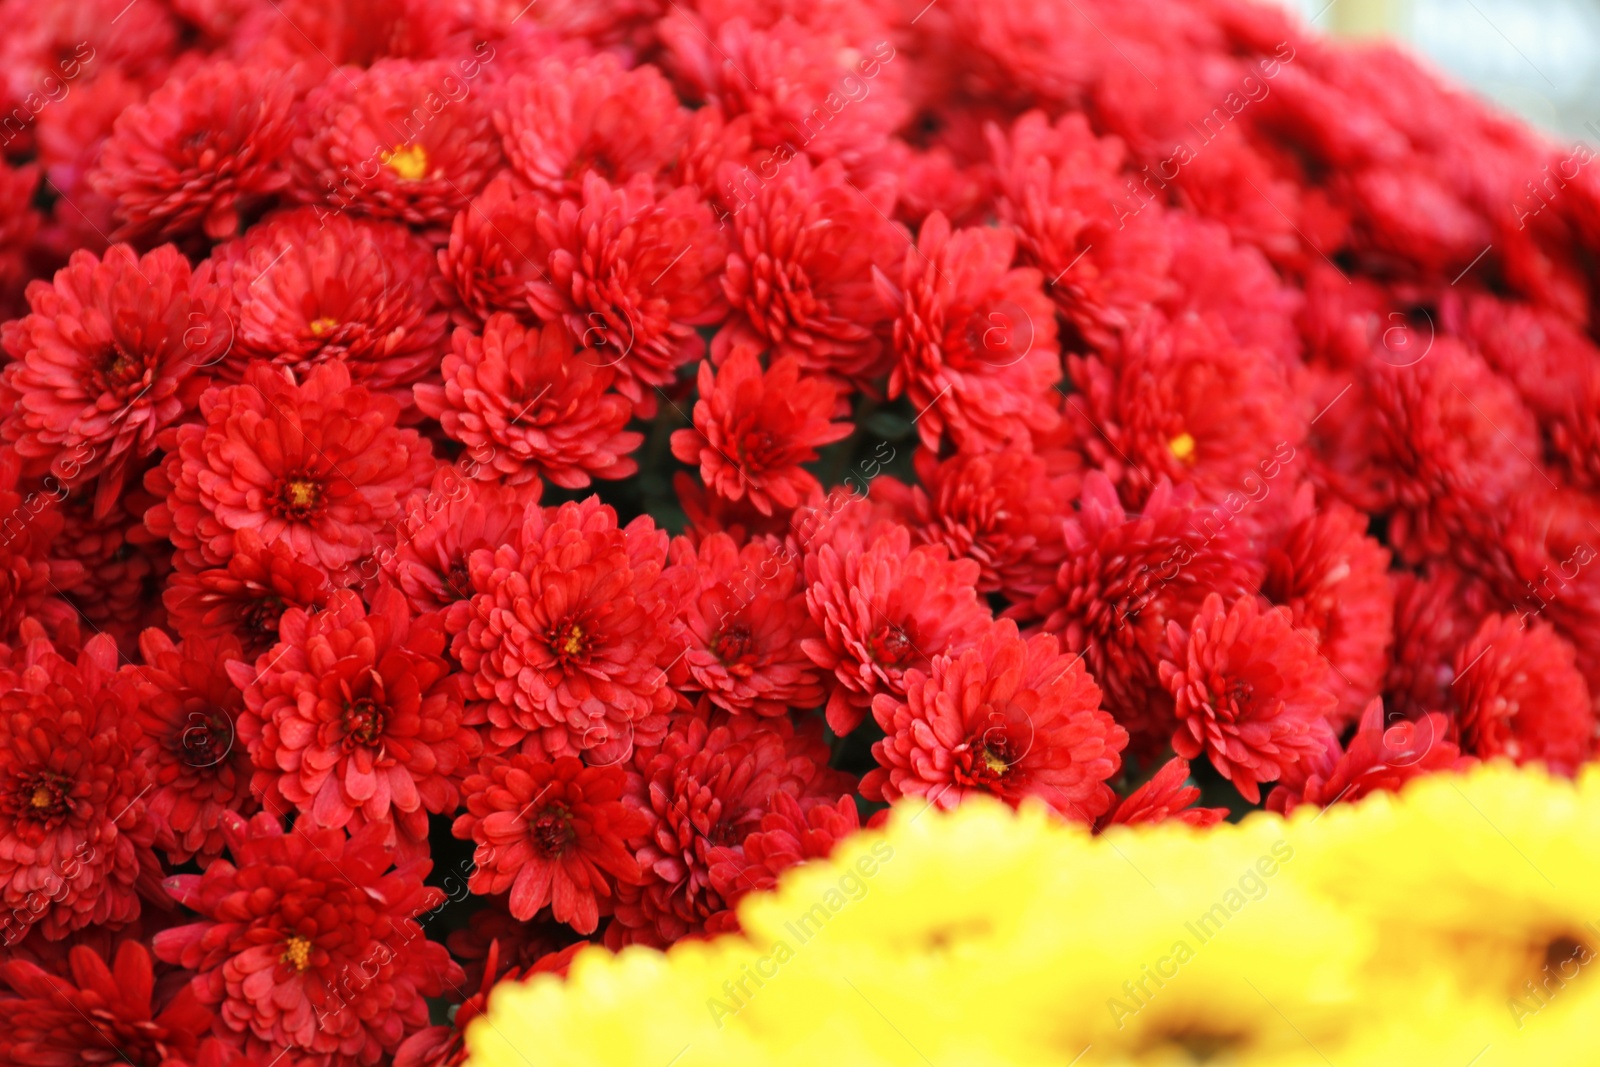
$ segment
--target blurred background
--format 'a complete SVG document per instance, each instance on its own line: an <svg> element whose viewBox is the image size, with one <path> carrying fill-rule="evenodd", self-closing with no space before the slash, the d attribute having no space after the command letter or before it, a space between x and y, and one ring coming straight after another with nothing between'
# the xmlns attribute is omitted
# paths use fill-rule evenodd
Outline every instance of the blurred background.
<svg viewBox="0 0 1600 1067"><path fill-rule="evenodd" d="M1279 0L1324 32L1357 37L1386 36L1400 41L1442 71L1565 142L1578 139L1600 144L1600 0L1331 0Z"/></svg>

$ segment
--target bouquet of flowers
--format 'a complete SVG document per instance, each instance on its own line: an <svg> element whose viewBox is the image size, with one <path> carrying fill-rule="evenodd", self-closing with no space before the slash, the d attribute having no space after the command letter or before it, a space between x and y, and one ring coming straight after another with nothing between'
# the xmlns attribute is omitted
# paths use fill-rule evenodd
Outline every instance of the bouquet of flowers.
<svg viewBox="0 0 1600 1067"><path fill-rule="evenodd" d="M1464 776L1442 775L1329 812L1304 807L1287 819L1263 812L1203 832L1177 822L1114 829L1097 837L1033 804L1014 812L986 797L925 817L910 807L843 843L830 858L787 874L776 892L751 893L738 907L743 932L654 950L588 951L574 960L566 980L547 974L499 985L485 1017L466 1034L474 1067L676 1063L686 1067L811 1064L828 1060L879 1067L953 1062L1138 1067L1226 1063L1249 1067L1384 1067L1398 1062L1440 1067L1492 1061L1517 1067L1600 1064L1590 1024L1600 995L1587 973L1600 955L1600 863L1586 842L1600 823L1600 776L1589 770L1574 782L1491 764Z"/></svg>
<svg viewBox="0 0 1600 1067"><path fill-rule="evenodd" d="M1495 759L1574 776L1594 751L1600 662L1600 356L1590 335L1600 184L1588 148L1552 144L1383 47L1340 47L1246 0L533 0L0 0L0 1061L48 1067L122 1059L138 1067L419 1067L458 1063L489 990L611 950L693 944L744 929L740 908L885 820L1000 801L1086 834L1167 821L1202 830L1256 806L1301 816Z"/></svg>

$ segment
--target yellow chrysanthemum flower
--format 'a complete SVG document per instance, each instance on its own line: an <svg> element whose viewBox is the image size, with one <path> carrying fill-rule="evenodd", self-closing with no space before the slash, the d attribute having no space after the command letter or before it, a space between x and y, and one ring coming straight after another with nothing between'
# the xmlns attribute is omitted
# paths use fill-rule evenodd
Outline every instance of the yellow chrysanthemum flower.
<svg viewBox="0 0 1600 1067"><path fill-rule="evenodd" d="M751 896L739 908L745 934L653 950L585 951L564 983L548 975L501 987L468 1035L473 1067L544 1065L921 1065L1334 1065L1600 1064L1584 1027L1600 998L1600 854L1584 846L1600 836L1600 774L1589 772L1576 783L1499 765L1414 782L1402 793L1282 818L1266 813L1204 831L1174 823L1089 835L1037 808L971 802L948 814L910 805L896 810L886 829L847 840L829 861L796 868L770 893Z"/></svg>

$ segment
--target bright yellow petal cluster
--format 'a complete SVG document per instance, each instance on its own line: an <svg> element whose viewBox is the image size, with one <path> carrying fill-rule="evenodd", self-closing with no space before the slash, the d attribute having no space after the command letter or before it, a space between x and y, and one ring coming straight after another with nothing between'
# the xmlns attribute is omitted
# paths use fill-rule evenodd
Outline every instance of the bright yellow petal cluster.
<svg viewBox="0 0 1600 1067"><path fill-rule="evenodd" d="M832 859L790 871L775 892L748 897L739 910L746 934L655 950L585 951L565 984L550 976L501 986L468 1033L472 1067L759 1067L883 1067L1177 1065L1488 1067L1600 1064L1600 846L1600 771L1574 782L1493 764L1464 776L1428 776L1393 794L1282 818L1265 813L1201 832L1179 824L1117 829L1096 838L1039 810L969 802L950 815L911 804L897 809L884 832L866 832L844 843Z"/></svg>

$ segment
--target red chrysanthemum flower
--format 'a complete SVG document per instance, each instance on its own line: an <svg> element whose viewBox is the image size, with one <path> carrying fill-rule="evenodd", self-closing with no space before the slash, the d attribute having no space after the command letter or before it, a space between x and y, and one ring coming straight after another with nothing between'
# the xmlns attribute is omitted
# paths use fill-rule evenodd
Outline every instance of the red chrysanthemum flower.
<svg viewBox="0 0 1600 1067"><path fill-rule="evenodd" d="M959 453L943 460L931 449L919 449L913 459L918 485L908 486L889 476L873 482L872 494L892 506L920 543L946 546L953 558L968 558L980 564L979 592L1002 594L1012 601L1028 603L1051 583L1064 554L1061 530L1076 494L1066 478L1051 477L1044 460L1029 450L1012 448L995 453Z"/></svg>
<svg viewBox="0 0 1600 1067"><path fill-rule="evenodd" d="M172 538L183 564L192 571L229 562L236 530L256 530L264 542L286 541L299 559L337 573L375 547L377 536L410 491L428 483L436 466L428 445L415 431L396 428L400 404L352 383L347 364L337 360L314 367L299 385L285 370L266 363L252 364L242 385L208 390L199 402L203 422L179 426L162 466L148 473L145 487L165 500L146 513L145 522L156 535Z"/></svg>
<svg viewBox="0 0 1600 1067"><path fill-rule="evenodd" d="M907 103L899 88L901 68L887 28L880 27L861 40L842 36L853 19L831 20L826 15L809 25L790 17L774 18L765 26L758 11L742 8L732 17L709 26L678 6L656 24L667 53L664 59L691 98L717 107L725 116L747 118L753 147L764 149L760 157L784 165L802 151L816 161L837 158L850 168L866 167L881 154L891 134L907 117Z"/></svg>
<svg viewBox="0 0 1600 1067"><path fill-rule="evenodd" d="M427 490L415 492L402 506L395 549L384 549L357 567L363 580L375 577L381 569L406 596L414 612L444 611L446 632L453 636L465 627L472 610L465 602L473 595L467 560L476 549L493 550L509 541L520 531L528 506L538 504L544 483L538 479L515 487L470 478L469 456L461 464L439 468Z"/></svg>
<svg viewBox="0 0 1600 1067"><path fill-rule="evenodd" d="M985 222L990 216L994 203L990 198L993 174L986 167L970 166L957 161L949 145L937 144L928 148L914 147L895 140L874 167L874 173L898 171L896 207L897 216L906 224L917 224L936 211L942 212L957 227Z"/></svg>
<svg viewBox="0 0 1600 1067"><path fill-rule="evenodd" d="M1114 810L1101 818L1097 828L1102 830L1110 826L1151 824L1173 820L1200 828L1216 825L1228 816L1228 808L1193 807L1202 794L1199 788L1187 784L1191 765L1180 757L1172 757L1150 779L1123 798Z"/></svg>
<svg viewBox="0 0 1600 1067"><path fill-rule="evenodd" d="M1342 753L1335 745L1323 759L1299 763L1267 797L1267 809L1287 814L1303 803L1324 807L1341 800L1352 801L1378 791L1397 792L1410 779L1438 771L1465 769L1473 763L1449 737L1453 727L1447 715L1432 711L1415 720L1386 721L1382 699L1373 699L1360 716L1359 727Z"/></svg>
<svg viewBox="0 0 1600 1067"><path fill-rule="evenodd" d="M487 951L486 965L478 981L473 982L469 971L469 984L476 985L478 990L454 1008L449 1025L431 1027L413 1034L394 1052L394 1067L461 1067L469 1057L464 1037L469 1024L483 1014L497 982L523 982L538 974L552 974L565 979L574 957L591 943L580 941L561 949L547 952L523 965L499 966L505 957L499 942L491 942ZM490 912L483 910L474 914L473 919Z"/></svg>
<svg viewBox="0 0 1600 1067"><path fill-rule="evenodd" d="M841 736L857 728L876 694L904 694L907 670L928 670L934 656L959 654L975 644L991 621L990 611L976 596L977 564L969 560L950 560L941 546L912 546L908 530L897 525L862 550L857 546L824 544L805 558L807 604L823 635L801 642L805 653L823 670L833 672L837 683L827 705L828 726Z"/></svg>
<svg viewBox="0 0 1600 1067"><path fill-rule="evenodd" d="M729 220L717 195L716 186L717 175L725 163L743 164L752 158L749 119L741 117L730 119L717 109L702 107L690 112L686 144L670 173L670 178L679 184L700 188L718 213L719 225L725 226Z"/></svg>
<svg viewBox="0 0 1600 1067"><path fill-rule="evenodd" d="M444 902L444 892L422 884L432 864L424 857L398 863L382 842L383 829L374 824L348 838L344 832L299 826L286 835L272 815L260 813L248 823L233 814L224 817L223 829L233 860L214 860L203 875L176 875L164 884L175 899L200 915L199 921L157 933L152 946L158 958L196 972L192 986L202 1003L217 1009L216 1033L243 1049L254 1062L269 1063L288 1048L318 1067L376 1063L429 1021L426 999L458 987L464 976L443 945L424 938L417 917Z"/></svg>
<svg viewBox="0 0 1600 1067"><path fill-rule="evenodd" d="M1130 326L1142 308L1161 303L1174 287L1166 272L1171 259L1171 217L1158 203L1149 202L1138 212L1118 206L1136 202L1122 173L1127 149L1116 137L1097 138L1083 114L1064 114L1052 125L1042 112L1032 110L1018 118L1007 132L993 126L986 130L998 181L996 207L1000 217L1018 229L1022 255L1048 279L1046 291L1077 330L1096 345L1112 345L1120 332Z"/></svg>
<svg viewBox="0 0 1600 1067"><path fill-rule="evenodd" d="M1303 443L1311 411L1291 387L1281 359L1269 352L1235 344L1194 317L1171 324L1152 314L1122 339L1121 350L1109 356L1069 357L1072 376L1079 393L1066 399L1066 410L1087 457L1113 480L1128 507L1141 507L1158 479L1195 484L1198 498L1209 505L1223 504L1228 497L1250 499L1245 516L1256 526L1269 526L1292 499L1282 483L1270 484ZM1276 499L1265 499L1276 488Z"/></svg>
<svg viewBox="0 0 1600 1067"><path fill-rule="evenodd" d="M92 79L82 78L60 102L39 112L35 127L40 161L45 166L46 182L61 194L51 214L56 231L41 230L41 237L59 244L61 256L78 249L103 252L110 243L105 234L116 227L113 202L95 192L87 180L98 162L100 151L123 111L146 100L149 88L115 67L105 66Z"/></svg>
<svg viewBox="0 0 1600 1067"><path fill-rule="evenodd" d="M1337 708L1337 699L1326 686L1328 669L1311 636L1295 629L1288 608L1263 609L1255 595L1241 596L1227 609L1220 594L1211 593L1189 627L1170 621L1168 658L1160 663L1160 679L1173 696L1178 724L1171 743L1179 756L1192 760L1203 754L1252 804L1260 801L1259 783L1278 780L1288 766L1324 753L1332 734L1326 718Z"/></svg>
<svg viewBox="0 0 1600 1067"><path fill-rule="evenodd" d="M279 618L288 607L321 610L333 588L326 570L300 562L293 545L286 541L265 542L254 529L242 529L233 536L233 552L225 567L215 567L193 572L180 569L171 574L162 597L172 626L184 639L233 638L241 644L241 657L251 660L277 642Z"/></svg>
<svg viewBox="0 0 1600 1067"><path fill-rule="evenodd" d="M439 271L455 306L452 316L459 325L476 328L496 312L509 312L524 320L537 319L529 299L533 282L548 279L544 257L534 258L539 212L550 208L549 198L541 193L524 191L516 178L507 171L490 181L481 193L454 216L447 245L437 253ZM590 334L589 344L600 340L600 334ZM591 356L590 363L603 362Z"/></svg>
<svg viewBox="0 0 1600 1067"><path fill-rule="evenodd" d="M0 39L0 86L7 101L27 103L28 96L43 97L42 89L56 90L45 79L56 79L56 85L87 81L86 74L101 76L106 69L157 81L171 63L178 34L175 18L165 5L127 10L115 0L87 0L80 4L59 6L12 2L5 4L5 34ZM71 85L74 94L79 85Z"/></svg>
<svg viewBox="0 0 1600 1067"><path fill-rule="evenodd" d="M1236 527L1225 527L1211 536L1195 530L1192 491L1159 483L1138 515L1126 513L1110 480L1097 470L1086 477L1078 513L1063 525L1066 557L1051 583L1028 609L1011 609L1010 614L1042 617L1044 630L1059 634L1066 649L1084 651L1088 670L1105 692L1107 710L1129 731L1133 748L1144 756L1165 745L1173 726L1171 698L1158 676L1158 661L1166 654L1168 622L1189 623L1213 590L1231 599L1255 590L1259 566L1238 539Z"/></svg>
<svg viewBox="0 0 1600 1067"><path fill-rule="evenodd" d="M1483 536L1486 517L1503 511L1510 497L1531 477L1530 458L1541 455L1537 426L1511 385L1452 338L1438 337L1420 361L1397 366L1374 360L1364 370L1360 392L1331 411L1331 438L1323 457L1335 472L1336 484L1358 507L1389 514L1388 543L1407 563L1449 554L1457 544Z"/></svg>
<svg viewBox="0 0 1600 1067"><path fill-rule="evenodd" d="M435 291L437 276L431 247L399 225L303 208L275 215L250 228L242 238L217 248L213 255L218 281L230 294L233 350L214 372L225 381L240 382L249 360L268 360L304 375L321 362L336 358L345 361L355 382L391 396L407 408L413 403L410 386L435 368L448 325L448 314L439 307Z"/></svg>
<svg viewBox="0 0 1600 1067"><path fill-rule="evenodd" d="M1394 643L1382 689L1389 713L1411 719L1450 707L1455 655L1474 634L1488 606L1486 591L1449 566L1433 566L1421 576L1402 572L1391 577L1395 607L1393 627Z"/></svg>
<svg viewBox="0 0 1600 1067"><path fill-rule="evenodd" d="M312 615L299 608L287 610L280 621L281 642L251 663L233 662L228 673L244 693L245 710L238 718L239 741L248 748L256 769L252 788L267 799L281 795L311 826L333 828L380 823L406 847L425 849L428 813L451 814L458 804L457 779L481 747L477 733L462 726L462 686L445 655L446 637L438 614L414 616L401 593L387 584L378 587L368 611L354 591L342 590L330 596L327 609Z"/></svg>
<svg viewBox="0 0 1600 1067"><path fill-rule="evenodd" d="M0 315L5 321L25 313L24 286L33 274L30 262L29 252L37 234L42 216L32 203L40 180L40 169L37 165L12 166L0 159Z"/></svg>
<svg viewBox="0 0 1600 1067"><path fill-rule="evenodd" d="M1545 622L1519 620L1516 616L1492 614L1485 618L1474 636L1455 654L1455 680L1450 687L1457 709L1462 741L1471 753L1485 759L1503 755L1519 763L1541 761L1558 773L1573 774L1592 752L1596 733L1596 718L1589 688L1575 665L1574 647Z"/></svg>
<svg viewBox="0 0 1600 1067"><path fill-rule="evenodd" d="M71 953L79 946L87 947L103 959L113 959L125 941L147 946L154 933L184 920L181 910L158 889L154 892L146 892L138 916L126 924L95 924L78 929L58 940L47 940L36 927L20 939L0 937L7 951L6 959L25 961L58 978L71 978ZM169 995L185 981L178 975L163 991ZM159 972L170 975L172 969L161 965ZM0 925L0 934L15 933ZM7 996L0 982L0 1000ZM154 884L146 881L147 890Z"/></svg>
<svg viewBox="0 0 1600 1067"><path fill-rule="evenodd" d="M513 78L503 90L494 116L511 166L531 187L555 197L578 197L585 174L596 173L609 182L623 184L638 174L654 179L673 161L687 137L687 116L671 86L653 65L625 70L614 54L604 53L569 63L553 56L537 66L531 73Z"/></svg>
<svg viewBox="0 0 1600 1067"><path fill-rule="evenodd" d="M112 635L124 651L137 647L138 635L146 627L167 622L157 593L170 574L170 555L161 544L150 544L142 523L142 513L151 501L141 487L128 486L106 514L96 516L92 495L67 493L60 501L48 489L34 502L59 511L62 522L50 548L52 567L60 560L82 569L83 579L74 586L66 586L52 573L51 581L61 590L91 630Z"/></svg>
<svg viewBox="0 0 1600 1067"><path fill-rule="evenodd" d="M45 485L46 492L23 491L20 458L10 450L0 448L0 642L14 638L23 620L32 616L52 629L75 617L74 609L62 598L62 592L79 586L85 579L84 565L75 559L51 558L66 521L58 502L66 490L58 482Z"/></svg>
<svg viewBox="0 0 1600 1067"><path fill-rule="evenodd" d="M837 33L854 42L876 41L888 30L885 11L873 5L864 6L849 0L823 0L802 4L789 0L698 0L694 9L709 25L721 25L737 18L745 19L752 27L767 29L782 23L796 24L814 35Z"/></svg>
<svg viewBox="0 0 1600 1067"><path fill-rule="evenodd" d="M1265 138L1211 138L1202 118L1200 123L1208 135L1195 143L1195 155L1176 174L1175 188L1163 190L1156 176L1163 166L1147 164L1140 194L1125 197L1129 210L1139 210L1142 198L1153 194L1174 197L1188 209L1179 218L1199 217L1231 232L1240 244L1247 242L1286 268L1284 273L1303 277L1309 260L1332 262L1314 251L1323 247L1344 248L1349 218L1329 208L1324 183L1297 180L1307 157L1292 157L1283 143L1273 144ZM1374 173L1352 159L1340 180L1354 172L1354 181L1339 181L1343 191L1356 193ZM1392 190L1397 199L1427 197L1428 190L1414 186ZM1236 267L1219 259L1214 265L1218 275L1229 273ZM1252 65L1230 58L1240 72L1252 70ZM1437 232L1416 235L1421 243L1437 239ZM1263 305L1272 301L1270 290L1259 293ZM1360 153L1374 152L1370 139ZM1155 161L1158 150L1149 150L1148 158ZM1276 288L1276 277L1268 281Z"/></svg>
<svg viewBox="0 0 1600 1067"><path fill-rule="evenodd" d="M416 404L423 413L440 420L446 436L465 444L474 460L477 478L502 480L513 485L544 478L565 489L585 488L596 478L615 480L632 476L639 467L628 455L644 441L643 434L623 429L633 412L628 400L607 391L617 375L613 367L592 363L588 350L578 350L561 321L526 328L509 314L494 314L485 323L480 336L462 327L454 333L451 352L443 357L443 385L419 384L415 389Z"/></svg>
<svg viewBox="0 0 1600 1067"><path fill-rule="evenodd" d="M671 545L671 559L694 575L695 587L683 601L684 647L673 681L683 689L703 690L712 704L727 711L773 716L818 706L825 694L820 671L802 649L802 641L817 635L801 582L799 555L765 540L754 540L740 547L727 533L715 532L701 538L696 546L681 538Z"/></svg>
<svg viewBox="0 0 1600 1067"><path fill-rule="evenodd" d="M1172 321L1197 317L1207 322L1213 332L1239 346L1270 354L1290 370L1293 382L1307 349L1306 332L1298 322L1307 296L1284 279L1248 233L1236 232L1217 222L1180 212L1168 214L1163 222L1172 246L1170 273L1175 286L1160 307ZM1335 274L1328 284L1351 287L1348 279ZM1305 255L1297 239L1289 242L1296 255ZM1282 261L1273 250L1274 262Z"/></svg>
<svg viewBox="0 0 1600 1067"><path fill-rule="evenodd" d="M698 375L699 398L694 409L694 428L678 430L672 434L672 452L681 462L699 465L702 480L710 490L734 502L748 496L752 506L764 514L791 509L821 485L802 465L818 458L817 449L849 436L855 427L847 422L829 422L836 410L837 393L831 384L818 377L802 378L800 362L792 357L776 357L764 372L757 351L744 347L730 354L716 372L708 361L701 364Z"/></svg>
<svg viewBox="0 0 1600 1067"><path fill-rule="evenodd" d="M27 474L50 474L68 486L84 486L97 477L96 512L108 512L133 464L155 451L158 433L190 411L204 382L195 371L216 361L226 349L229 329L207 267L193 273L187 260L169 245L140 257L125 245L117 245L100 260L89 252L77 251L50 284L38 280L28 287L31 315L4 324L3 343L12 360L0 375L0 437L25 460Z"/></svg>
<svg viewBox="0 0 1600 1067"><path fill-rule="evenodd" d="M478 60L461 59L456 69L468 82L493 60L497 51L480 36L489 28L489 5L458 0L339 0L331 5L314 0L274 0L264 12L252 2L240 4L264 19L271 42L287 47L320 70L331 64L365 66L387 57L427 58L472 52ZM477 30L476 44L466 36Z"/></svg>
<svg viewBox="0 0 1600 1067"><path fill-rule="evenodd" d="M1492 596L1479 611L1508 606L1526 621L1533 618L1546 619L1574 648L1577 665L1592 693L1600 692L1600 567L1593 566L1600 537L1600 503L1587 495L1557 490L1529 477L1525 490L1513 497L1507 514L1495 515L1495 537L1458 546L1458 553L1467 557L1462 563L1481 579Z"/></svg>
<svg viewBox="0 0 1600 1067"><path fill-rule="evenodd" d="M382 59L364 71L339 69L307 97L303 107L302 131L293 144L295 195L304 201L442 230L503 162L487 104L458 76L454 63Z"/></svg>
<svg viewBox="0 0 1600 1067"><path fill-rule="evenodd" d="M501 547L473 551L468 565L474 592L469 623L453 640L454 655L472 676L478 698L486 700L491 742L506 749L537 733L536 744L555 757L594 750L598 762L617 762L635 745L658 741L675 698L664 671L683 642L673 640L674 622L687 577L667 565L668 538L646 515L619 529L614 510L593 498L546 509L529 506L522 528Z"/></svg>
<svg viewBox="0 0 1600 1067"><path fill-rule="evenodd" d="M1295 627L1312 635L1331 668L1329 687L1339 696L1340 706L1333 719L1335 726L1350 723L1381 692L1394 632L1394 591L1388 575L1389 552L1366 534L1367 517L1337 499L1316 508L1310 486L1301 489L1292 514L1293 523L1267 552L1267 572L1260 591L1272 602L1290 607Z"/></svg>
<svg viewBox="0 0 1600 1067"><path fill-rule="evenodd" d="M872 501L859 485L850 483L848 475L845 483L824 493L818 492L791 514L781 529L768 532L769 537L781 536L786 547L810 556L831 545L837 553L858 555L883 537L898 538L902 532L906 532L905 552L919 547L927 548L943 559L950 558L941 546L916 546L909 536L909 532L889 507ZM864 459L859 464L860 479L863 483L872 476L877 461Z"/></svg>
<svg viewBox="0 0 1600 1067"><path fill-rule="evenodd" d="M854 185L836 160L815 168L799 156L773 182L758 182L747 203L746 188L755 172L724 165L722 173L733 192L723 194L733 218L732 249L720 284L734 313L712 346L714 359L743 344L772 349L775 355L796 357L806 371L845 381L866 381L884 372L890 311L876 290L874 271L892 271L910 239L888 220L894 208L893 187L886 183L865 191Z"/></svg>
<svg viewBox="0 0 1600 1067"><path fill-rule="evenodd" d="M1129 735L1100 707L1102 693L1082 665L1082 656L1065 655L1053 634L1039 634L1024 640L1009 619L990 626L974 646L956 655L935 655L927 672L911 671L905 679L905 697L877 694L872 705L873 716L886 735L872 750L879 766L865 774L860 787L865 798L892 802L907 796L927 797L927 802L951 811L969 794L991 793L1016 806L1026 797L1036 797L1067 818L1092 825L1117 799L1105 782L1117 773Z"/></svg>
<svg viewBox="0 0 1600 1067"><path fill-rule="evenodd" d="M1407 316L1389 311L1396 302L1381 285L1369 278L1351 276L1320 260L1309 268L1304 279L1304 306L1298 318L1309 368L1315 376L1337 380L1337 384L1317 399L1320 413L1349 381L1350 373L1377 354L1397 363L1413 360L1426 346L1426 333L1414 334ZM1336 409L1341 419L1345 413L1342 405ZM1336 411L1328 407L1327 415Z"/></svg>
<svg viewBox="0 0 1600 1067"><path fill-rule="evenodd" d="M855 833L861 825L854 797L846 795L833 802L817 797L798 799L786 790L773 791L768 809L761 817L759 828L747 833L738 846L718 845L707 853L711 884L731 909L747 893L772 890L783 872L804 862L828 858L838 843Z"/></svg>
<svg viewBox="0 0 1600 1067"><path fill-rule="evenodd" d="M196 1062L201 1040L212 1028L213 1014L188 984L175 991L157 986L150 956L144 945L129 939L120 945L111 968L93 948L75 945L69 956L70 976L54 976L32 963L17 959L0 965L0 979L16 994L14 998L0 994L0 1056L19 1067L62 1067L69 1064L121 1062L137 1067L165 1067Z"/></svg>
<svg viewBox="0 0 1600 1067"><path fill-rule="evenodd" d="M201 234L215 241L238 234L242 215L288 183L288 176L278 165L293 136L292 110L296 94L293 74L264 65L242 66L220 59L167 82L146 101L122 112L89 180L97 192L115 202L115 216L120 224L112 238L147 243Z"/></svg>
<svg viewBox="0 0 1600 1067"><path fill-rule="evenodd" d="M672 482L678 502L688 521L685 532L695 536L703 536L712 532L727 532L739 538L750 536L782 537L787 534L795 520L794 515L804 511L808 505L804 505L796 512L770 516L764 515L749 504L748 498L734 502L709 491L696 475L681 470L674 473ZM808 504L820 504L824 498L820 490Z"/></svg>
<svg viewBox="0 0 1600 1067"><path fill-rule="evenodd" d="M678 368L702 356L705 346L695 327L717 323L726 311L717 281L726 257L725 242L697 190L683 186L661 197L644 175L615 188L592 172L584 178L581 200L560 200L539 213L536 224L539 241L528 254L543 269L543 276L529 281L529 304L544 320L563 319L580 344L595 351L586 359L618 369L617 389L629 398L643 418L655 414L655 396L647 390L671 383Z"/></svg>
<svg viewBox="0 0 1600 1067"><path fill-rule="evenodd" d="M486 983L493 984L495 977L503 971L528 969L569 947L580 948L592 942L580 938L569 926L550 920L527 922L516 919L510 914L508 900L501 895L488 898L484 906L472 912L464 928L452 931L446 939L453 957L464 964L469 986L481 987ZM469 878L475 862L468 856L458 869Z"/></svg>
<svg viewBox="0 0 1600 1067"><path fill-rule="evenodd" d="M636 882L642 877L639 866L624 844L650 828L645 817L622 802L626 774L621 766L587 767L576 757L560 757L550 762L520 753L505 758L484 757L476 774L467 776L462 787L468 812L456 818L451 832L477 844L470 885L473 892L487 894L508 892L511 915L527 922L548 905L555 919L586 935L597 929L603 897L608 907L617 882Z"/></svg>
<svg viewBox="0 0 1600 1067"><path fill-rule="evenodd" d="M635 753L631 803L648 818L649 830L632 844L644 879L641 885L618 884L614 923L607 929L606 940L613 948L631 942L665 946L683 937L725 927L728 902L715 887L711 875L712 864L742 866L742 845L747 836L762 829L764 815L774 808L773 794L784 791L799 800L814 795L817 786L831 779L825 769L829 753L816 720L798 730L789 719L715 714L708 719L694 713L678 716L659 747L641 748ZM718 848L735 850L731 856Z"/></svg>
<svg viewBox="0 0 1600 1067"><path fill-rule="evenodd" d="M906 251L898 289L880 274L884 295L898 314L893 329L896 361L888 383L890 398L906 394L918 413L917 426L922 443L935 450L946 433L958 448L993 449L1011 440L1027 446L1033 433L1051 430L1059 419L1054 388L1061 378L1054 307L1041 291L1042 278L1035 268L1012 268L1016 238L1009 229L969 228L953 231L943 214L935 213L923 222L915 247Z"/></svg>
<svg viewBox="0 0 1600 1067"><path fill-rule="evenodd" d="M1564 467L1573 484L1592 492L1600 487L1600 369L1592 365L1580 384L1566 399L1563 410L1549 421L1548 428L1552 458Z"/></svg>
<svg viewBox="0 0 1600 1067"><path fill-rule="evenodd" d="M1600 351L1583 327L1555 309L1504 299L1486 292L1464 292L1454 288L1441 301L1440 312L1446 331L1460 336L1498 372L1512 382L1526 405L1542 420L1560 420L1575 413L1573 402L1581 399L1594 379L1592 372ZM1556 427L1551 426L1551 443L1554 452L1563 452Z"/></svg>
<svg viewBox="0 0 1600 1067"><path fill-rule="evenodd" d="M125 924L140 912L134 884L141 870L141 851L150 843L144 803L145 771L134 759L139 733L132 702L112 683L119 658L113 641L104 635L89 639L75 662L61 656L32 624L23 627L24 645L15 656L10 670L0 670L0 902L7 942L13 940L15 931L36 925L46 938L57 939L91 924Z"/></svg>
<svg viewBox="0 0 1600 1067"><path fill-rule="evenodd" d="M1496 372L1510 381L1540 424L1548 443L1545 459L1575 485L1591 492L1600 485L1600 362L1600 350L1590 338L1582 315L1574 321L1552 308L1503 300L1486 293L1457 294L1453 288L1440 309L1448 330L1459 332Z"/></svg>
<svg viewBox="0 0 1600 1067"><path fill-rule="evenodd" d="M203 866L224 850L220 818L228 811L247 816L260 809L250 787L251 770L249 753L235 732L245 701L228 674L228 663L243 660L244 653L235 637L189 639L178 645L159 629L149 628L138 638L143 665L124 667L119 677L136 695L142 735L137 747L154 783L146 801L155 832L155 843L175 865L199 856Z"/></svg>

